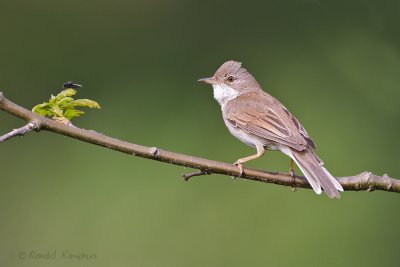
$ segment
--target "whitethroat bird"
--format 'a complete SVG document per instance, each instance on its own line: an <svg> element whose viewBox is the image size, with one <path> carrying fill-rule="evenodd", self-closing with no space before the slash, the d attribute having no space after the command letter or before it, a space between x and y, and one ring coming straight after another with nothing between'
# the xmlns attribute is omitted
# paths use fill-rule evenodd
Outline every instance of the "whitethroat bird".
<svg viewBox="0 0 400 267"><path fill-rule="evenodd" d="M294 170L293 161L297 164L316 193L320 194L323 189L330 198L340 198L339 191L343 191L342 187L336 179L323 167L323 163L315 153L315 145L302 125L287 109L284 105L263 90L255 79L246 69L242 67L240 62L232 61L228 61L221 66L212 77L208 78L199 79L199 81L212 85L214 97L221 106L223 119L230 133L243 142L248 145L256 148L257 154L238 159L234 164L238 166L241 174L243 173L243 163L260 157L264 154L266 150L278 150L285 154L291 158L291 173L294 178Z"/></svg>

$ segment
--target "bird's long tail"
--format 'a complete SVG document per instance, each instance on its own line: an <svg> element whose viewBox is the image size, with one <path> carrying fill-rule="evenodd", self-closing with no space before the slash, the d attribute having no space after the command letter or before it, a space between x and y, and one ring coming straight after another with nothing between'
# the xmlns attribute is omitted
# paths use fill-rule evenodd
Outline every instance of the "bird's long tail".
<svg viewBox="0 0 400 267"><path fill-rule="evenodd" d="M344 191L342 187L339 183L326 169L323 165L322 161L315 155L313 151L307 149L304 151L298 151L291 149L289 151L285 151L295 162L303 173L307 179L313 189L317 194L321 194L321 186L330 198L340 198L339 191Z"/></svg>

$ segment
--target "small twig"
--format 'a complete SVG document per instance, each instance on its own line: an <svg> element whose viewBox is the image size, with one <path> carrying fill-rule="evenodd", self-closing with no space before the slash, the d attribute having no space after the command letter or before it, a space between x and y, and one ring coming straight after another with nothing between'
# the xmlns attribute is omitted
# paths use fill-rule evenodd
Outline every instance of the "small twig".
<svg viewBox="0 0 400 267"><path fill-rule="evenodd" d="M3 135L4 136L0 136L0 142L3 142L13 137L18 136L22 136L31 131L38 128L35 122L29 122L28 124L24 126L17 129L15 129L8 133Z"/></svg>
<svg viewBox="0 0 400 267"><path fill-rule="evenodd" d="M204 170L201 170L199 171L186 174L183 174L182 176L184 179L184 181L188 181L191 178L197 176L208 175L212 174L212 172Z"/></svg>

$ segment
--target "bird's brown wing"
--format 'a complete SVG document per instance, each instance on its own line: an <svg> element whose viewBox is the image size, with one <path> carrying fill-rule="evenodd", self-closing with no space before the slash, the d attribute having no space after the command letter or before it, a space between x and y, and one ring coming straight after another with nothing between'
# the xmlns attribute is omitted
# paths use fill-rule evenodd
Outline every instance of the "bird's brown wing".
<svg viewBox="0 0 400 267"><path fill-rule="evenodd" d="M274 142L279 144L286 145L298 151L302 151L308 147L313 147L313 143L306 132L304 128L293 115L291 115L283 105L272 97L268 95L268 101L260 101L259 94L256 99L251 95L246 98L232 100L229 104L226 110L226 119L232 126L241 128L247 132ZM235 105L234 101L240 101L247 103L244 105ZM229 108L233 105L235 108ZM239 106L243 108L237 108Z"/></svg>
<svg viewBox="0 0 400 267"><path fill-rule="evenodd" d="M296 117L292 114L281 104L282 108L286 114L293 123L295 127L304 138L309 146L314 149L316 148L316 146L312 139L310 137L305 129L302 124L298 121Z"/></svg>

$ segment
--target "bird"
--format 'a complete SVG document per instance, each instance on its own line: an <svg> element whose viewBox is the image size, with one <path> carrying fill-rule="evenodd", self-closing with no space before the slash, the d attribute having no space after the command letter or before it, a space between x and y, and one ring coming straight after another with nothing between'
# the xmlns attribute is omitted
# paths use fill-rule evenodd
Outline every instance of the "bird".
<svg viewBox="0 0 400 267"><path fill-rule="evenodd" d="M200 79L197 81L212 85L214 98L220 104L224 123L232 135L244 143L256 149L257 153L253 155L238 159L234 164L239 168L241 176L243 172L243 163L262 157L266 150L278 150L291 158L290 171L294 178L294 161L305 176L315 193L321 194L322 188L330 198L340 198L340 191L344 191L340 184L328 171L323 165L323 161L315 153L316 145L298 119L281 103L271 95L264 91L254 77L238 61L230 60L221 65L212 77Z"/></svg>

